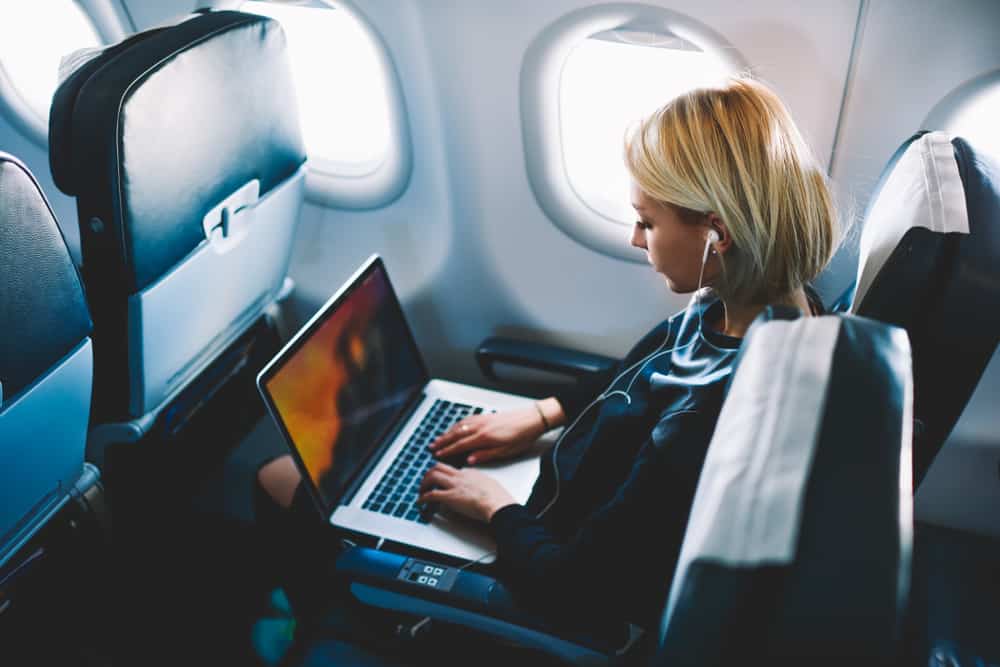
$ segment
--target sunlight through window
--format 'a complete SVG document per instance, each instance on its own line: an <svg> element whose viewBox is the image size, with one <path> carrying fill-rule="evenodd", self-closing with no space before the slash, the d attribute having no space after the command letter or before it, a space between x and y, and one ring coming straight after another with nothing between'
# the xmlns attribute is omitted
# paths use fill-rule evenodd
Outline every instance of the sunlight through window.
<svg viewBox="0 0 1000 667"><path fill-rule="evenodd" d="M629 178L623 162L623 141L628 127L681 93L700 86L714 84L731 72L718 58L674 37L644 33L628 33L613 31L586 39L571 52L562 72L560 86L560 118L563 158L569 183L577 195L594 211L616 222L630 225L634 217L629 201Z"/></svg>
<svg viewBox="0 0 1000 667"><path fill-rule="evenodd" d="M1000 84L995 84L987 90L980 93L962 107L948 124L947 131L953 135L965 138L976 148L991 155L994 160L1000 161L1000 105Z"/></svg>
<svg viewBox="0 0 1000 667"><path fill-rule="evenodd" d="M362 28L347 12L329 7L280 5L252 0L243 4L241 10L271 17L280 22L286 34L301 118L301 125L311 163L322 170L349 176L360 176L372 173L386 160L390 147L390 113L386 79L374 44Z"/></svg>
<svg viewBox="0 0 1000 667"><path fill-rule="evenodd" d="M71 0L4 0L0 5L0 65L17 94L38 118L47 123L51 101L58 83L58 66L63 56L77 49L99 46L101 42L93 24L77 3Z"/></svg>

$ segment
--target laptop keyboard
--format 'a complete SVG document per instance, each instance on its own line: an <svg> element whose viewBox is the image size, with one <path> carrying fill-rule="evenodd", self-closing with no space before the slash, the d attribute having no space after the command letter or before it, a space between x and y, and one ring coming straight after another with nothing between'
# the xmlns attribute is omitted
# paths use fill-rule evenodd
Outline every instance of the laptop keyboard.
<svg viewBox="0 0 1000 667"><path fill-rule="evenodd" d="M363 509L419 523L429 523L434 513L428 506L418 504L419 486L427 470L437 462L427 448L428 444L464 417L484 412L485 408L438 399L434 403L374 489L363 503Z"/></svg>

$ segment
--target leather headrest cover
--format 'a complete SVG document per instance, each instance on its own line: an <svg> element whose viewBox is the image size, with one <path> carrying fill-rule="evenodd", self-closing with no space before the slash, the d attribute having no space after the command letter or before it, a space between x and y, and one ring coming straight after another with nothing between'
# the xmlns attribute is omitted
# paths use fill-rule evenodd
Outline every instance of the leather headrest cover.
<svg viewBox="0 0 1000 667"><path fill-rule="evenodd" d="M202 224L205 214L247 182L258 179L261 197L295 172L305 159L284 35L278 22L256 15L228 11L207 13L171 27L137 35L109 50L68 77L57 92L52 106L50 152L54 177L61 190L77 197L82 222L101 230L99 239L84 238L85 264L89 247L111 248L122 269L120 288L131 294L152 283L206 239Z"/></svg>
<svg viewBox="0 0 1000 667"><path fill-rule="evenodd" d="M81 88L95 72L119 55L137 43L146 40L165 29L159 28L135 34L120 42L109 47L99 56L85 63L67 77L59 86L54 95L50 106L49 127L49 149L50 167L54 182L60 190L67 194L73 195L77 193L73 163L72 121L76 98Z"/></svg>
<svg viewBox="0 0 1000 667"><path fill-rule="evenodd" d="M860 304L888 259L911 228L922 228L937 234L956 233L969 234L969 224L964 190L950 137L941 132L931 132L918 135L907 142L893 157L886 169L867 213L861 240L855 304Z"/></svg>
<svg viewBox="0 0 1000 667"><path fill-rule="evenodd" d="M5 400L9 400L41 376L90 334L91 322L80 279L56 220L36 181L24 165L8 154L0 153L0 266L3 272L0 289L0 374Z"/></svg>

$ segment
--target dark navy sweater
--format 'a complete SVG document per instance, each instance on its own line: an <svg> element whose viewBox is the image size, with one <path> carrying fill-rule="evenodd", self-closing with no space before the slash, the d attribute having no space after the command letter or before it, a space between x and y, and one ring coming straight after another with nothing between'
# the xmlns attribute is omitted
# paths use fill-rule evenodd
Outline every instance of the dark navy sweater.
<svg viewBox="0 0 1000 667"><path fill-rule="evenodd" d="M498 566L506 583L523 598L567 620L628 621L649 629L659 615L670 585L703 462L741 339L725 336L709 325L721 320L721 302L708 298L658 325L640 340L614 372L589 385L557 397L569 419L561 441L543 457L539 478L526 505L511 505L497 511L489 524L498 546ZM542 516L537 516L554 498L558 487L558 498Z"/></svg>

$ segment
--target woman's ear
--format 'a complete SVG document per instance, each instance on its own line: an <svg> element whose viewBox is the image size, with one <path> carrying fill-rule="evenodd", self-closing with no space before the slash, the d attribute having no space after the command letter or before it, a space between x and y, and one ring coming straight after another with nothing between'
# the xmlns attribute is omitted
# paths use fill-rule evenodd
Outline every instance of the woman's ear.
<svg viewBox="0 0 1000 667"><path fill-rule="evenodd" d="M727 227L720 217L714 212L707 212L706 219L710 230L716 233L718 239L711 244L714 252L721 255L728 251L732 244L732 238Z"/></svg>

